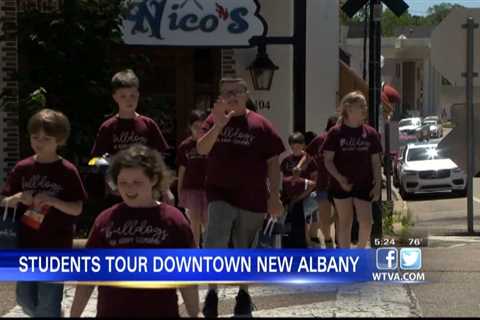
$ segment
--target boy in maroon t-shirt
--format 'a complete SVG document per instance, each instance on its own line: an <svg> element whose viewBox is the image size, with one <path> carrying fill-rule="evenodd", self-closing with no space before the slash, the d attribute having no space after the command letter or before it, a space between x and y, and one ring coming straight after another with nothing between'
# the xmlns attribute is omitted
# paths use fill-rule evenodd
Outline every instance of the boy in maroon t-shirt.
<svg viewBox="0 0 480 320"><path fill-rule="evenodd" d="M169 186L171 181L170 175L159 153L142 145L134 145L115 156L109 170L109 174L113 182L117 187L123 201L104 211L98 216L91 230L86 248L122 249L127 248L194 248L194 244L192 231L187 220L179 210L169 205L156 200L159 194ZM158 317L179 318L179 313L176 290L170 289L123 288L119 287L98 286L97 317L114 317L131 318ZM80 317L95 287L78 285L76 290L71 309L71 317ZM191 317L198 317L199 309L198 287L194 286L182 288L181 292L188 312Z"/></svg>
<svg viewBox="0 0 480 320"><path fill-rule="evenodd" d="M366 117L367 107L366 99L361 92L357 91L348 94L341 100L341 123L330 129L325 140L323 147L324 160L325 166L331 176L329 189L334 200L338 215L338 223L336 227L340 248L350 248L353 217L355 210L359 223L359 236L358 247L364 248L368 245L372 226L372 202L379 201L381 190L381 155L382 149L379 136L376 130L363 123Z"/></svg>
<svg viewBox="0 0 480 320"><path fill-rule="evenodd" d="M138 114L136 111L139 99L139 80L132 70L128 69L119 72L112 77L112 96L118 107L118 113L105 121L99 128L93 149L90 155L100 157L107 153L113 156L119 151L125 149L134 144L140 144L145 145L162 153L166 151L168 147L167 143L155 121L148 117Z"/></svg>
<svg viewBox="0 0 480 320"><path fill-rule="evenodd" d="M2 204L12 207L18 207L18 212L22 214L20 220L18 244L21 249L72 249L75 218L81 214L86 195L78 172L74 165L57 154L57 148L66 143L70 130L69 120L62 113L48 109L43 109L32 116L28 124L31 146L34 151L34 155L18 162L9 175L2 191ZM30 317L60 317L63 294L63 284L39 282L18 282L16 290L17 302Z"/></svg>
<svg viewBox="0 0 480 320"><path fill-rule="evenodd" d="M299 132L292 133L288 140L292 153L283 160L280 167L283 175L282 199L284 203L289 209L285 222L291 224L292 228L291 232L284 239L282 247L293 248L304 248L308 246L309 242L307 236L310 223L316 212L314 207L312 211L308 203L310 194L314 191L315 187L314 177L316 174L316 170L314 162L310 162L308 167L299 174L294 174L294 169L305 154L305 138L303 134Z"/></svg>
<svg viewBox="0 0 480 320"><path fill-rule="evenodd" d="M198 154L196 144L201 134L202 125L207 117L207 113L200 110L193 110L190 116L190 129L192 134L179 145L177 153L178 173L178 188L179 206L185 208L190 219L196 245L199 246L200 236L202 229L206 228L208 217L208 206L205 188L205 183L207 160L207 156Z"/></svg>
<svg viewBox="0 0 480 320"><path fill-rule="evenodd" d="M248 97L247 85L243 79L223 79L220 83L221 96L214 106L212 113L205 122L203 127L204 135L197 141L197 147L200 154L208 155L206 187L208 202L208 222L205 243L205 248L228 248L231 238L234 248L251 248L257 233L262 228L265 215L278 216L284 212L280 197L280 176L279 155L285 150L282 140L269 121L259 114L246 108ZM234 314L238 316L251 316L252 304L247 285L242 285L237 296ZM205 301L203 312L206 317L218 317L218 298L215 285L211 285Z"/></svg>
<svg viewBox="0 0 480 320"><path fill-rule="evenodd" d="M106 154L113 156L119 151L123 150L134 144L142 144L160 152L164 153L169 147L165 139L156 122L151 118L138 114L136 110L138 106L139 96L139 79L132 70L126 69L115 74L112 78L112 97L118 107L118 113L103 122L98 131L94 145L91 152L91 157L101 157ZM97 194L102 194L103 190L107 190L107 204L109 205L121 201L117 193L109 189L103 182L103 177L98 177L92 180L90 184L94 190L90 193ZM169 203L173 202L173 196L170 192L166 192L164 196ZM105 186L101 190L97 190L97 186Z"/></svg>
<svg viewBox="0 0 480 320"><path fill-rule="evenodd" d="M325 167L322 149L328 131L337 124L338 118L337 116L333 116L328 119L325 131L320 134L307 146L305 154L294 169L294 172L300 172L304 166L308 165L313 161L316 165L317 169L316 192L316 196L318 204L319 216L318 223L310 225L310 242L320 244L318 236L318 227L322 231L326 248L333 248L333 241L331 237L332 209L328 192L329 181L330 177Z"/></svg>

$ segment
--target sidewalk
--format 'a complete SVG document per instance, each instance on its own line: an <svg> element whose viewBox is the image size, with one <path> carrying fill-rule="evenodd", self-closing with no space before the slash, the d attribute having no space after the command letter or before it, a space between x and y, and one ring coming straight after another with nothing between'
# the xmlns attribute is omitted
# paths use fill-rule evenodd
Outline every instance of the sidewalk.
<svg viewBox="0 0 480 320"><path fill-rule="evenodd" d="M370 283L364 284L336 286L332 285L283 286L261 285L250 287L250 293L256 306L253 316L258 317L420 317L422 313L416 297L410 287L405 285L383 285ZM234 287L220 287L219 292L219 313L225 317L231 317L238 289ZM73 299L75 288L72 284L65 285L63 305L65 316L69 316L70 309ZM95 290L82 316L87 317L96 317L97 290ZM2 317L27 317L18 305ZM394 208L402 208L404 203L398 193L393 189ZM87 239L75 239L74 248L83 248ZM186 315L185 309L181 295L178 294L181 315ZM202 304L207 293L207 288L200 287L200 300ZM382 189L382 199L386 199L386 190Z"/></svg>
<svg viewBox="0 0 480 320"><path fill-rule="evenodd" d="M255 286L250 289L251 296L257 308L252 314L256 317L413 317L478 316L480 295L478 284L480 280L480 237L432 237L429 247L422 249L423 270L425 274L427 283L418 285L393 285L367 284L343 286L324 285L312 286ZM220 301L219 312L224 317L231 317L237 291L236 287L221 287L219 294ZM74 286L66 285L63 303L66 317L68 316L74 293ZM94 317L96 313L96 292L95 290L82 317ZM7 317L26 317L18 305L2 316ZM203 302L207 290L204 286L200 290L200 301ZM180 294L179 301L181 314L185 316L185 310ZM82 245L82 240L77 240L77 245Z"/></svg>
<svg viewBox="0 0 480 320"><path fill-rule="evenodd" d="M249 290L257 310L253 312L253 317L417 317L421 315L415 299L406 286L398 285L389 286L374 284L363 284L336 287L329 285L307 286L296 287L288 286L254 286ZM219 309L220 317L231 317L237 291L237 287L224 287L219 289ZM65 312L65 316L68 316L74 293L74 287L69 285L65 288L63 305ZM96 305L97 291L95 290L82 317L96 317ZM2 317L26 317L20 307L16 307ZM200 288L200 301L203 302L207 292L207 288ZM179 294L179 303L182 316L186 315L181 295Z"/></svg>
<svg viewBox="0 0 480 320"><path fill-rule="evenodd" d="M480 310L480 292L477 287L480 282L480 245L478 237L450 237L436 237L434 241L430 241L429 248L422 248L423 269L427 283L419 285L409 285L410 289L418 301L423 317L478 317Z"/></svg>

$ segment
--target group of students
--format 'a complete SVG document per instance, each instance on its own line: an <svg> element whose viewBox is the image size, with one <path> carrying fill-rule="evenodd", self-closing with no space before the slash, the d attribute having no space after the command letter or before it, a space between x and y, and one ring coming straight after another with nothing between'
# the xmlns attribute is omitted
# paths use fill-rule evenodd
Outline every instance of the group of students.
<svg viewBox="0 0 480 320"><path fill-rule="evenodd" d="M285 150L282 140L270 122L261 115L247 108L249 99L246 81L237 78L220 80L220 96L209 114L198 110L191 113L190 124L191 135L179 145L177 152L179 206L186 209L186 215L172 205L171 186L174 178L160 155L169 147L155 121L136 112L139 96L139 80L131 70L123 70L112 77L113 98L118 106L118 113L105 121L99 129L91 156L113 155L108 171L107 206L95 219L86 244L87 248L215 248L251 248L266 216L279 218L289 207L301 205L307 211L320 213L317 219L312 218L311 230L316 230L315 223L320 226L327 247L333 247L330 232L331 200L337 210L336 229L339 247L350 248L350 232L354 208L360 223L360 248L367 245L371 224L371 201L378 199L380 191L380 145L378 134L364 122L366 115L366 99L358 92L351 93L342 100L339 120L331 118L326 132L320 134L303 153L304 144L300 135L293 135L289 141L294 153L280 164L279 157ZM76 167L57 153L58 148L66 143L70 132L68 117L57 111L44 109L33 115L28 124L28 130L34 155L18 162L7 178L2 191L2 206L16 207L22 216L17 240L20 248L72 248L75 217L81 214L87 194ZM176 289L138 289L98 286L97 317L140 317L179 317ZM37 282L17 282L17 303L32 317L60 317L62 313L63 284ZM71 309L71 316L81 316L92 293L94 287L78 285ZM233 314L239 316L251 316L253 304L246 285L240 285ZM198 287L180 288L189 316L200 316ZM218 317L218 299L216 284L211 284L203 305L203 316ZM288 184L294 186L301 180L304 186L301 192L289 195ZM319 242L316 231L310 231L310 241ZM317 164L314 170L308 169L309 163ZM318 200L318 208L311 204Z"/></svg>
<svg viewBox="0 0 480 320"><path fill-rule="evenodd" d="M318 247L321 243L318 234L319 229L323 235L325 248L350 248L351 243L352 225L355 214L359 222L359 236L357 247L364 248L368 246L372 225L372 202L379 201L381 190L381 155L382 149L379 134L371 127L365 124L367 107L366 99L361 92L351 92L341 100L339 115L331 116L328 120L325 130L307 144L304 135L298 132L291 134L288 140L293 153L282 161L284 197L288 206L286 221L291 223L294 228L289 236L295 240L287 242L286 247ZM331 223L335 223L335 242L331 236Z"/></svg>

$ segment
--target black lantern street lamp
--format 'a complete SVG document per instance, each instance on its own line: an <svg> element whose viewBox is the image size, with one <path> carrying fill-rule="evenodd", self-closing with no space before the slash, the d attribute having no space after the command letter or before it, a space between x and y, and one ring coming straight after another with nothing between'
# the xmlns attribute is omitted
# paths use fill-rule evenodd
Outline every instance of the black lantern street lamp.
<svg viewBox="0 0 480 320"><path fill-rule="evenodd" d="M270 91L275 71L279 69L270 59L266 52L266 48L265 44L260 44L258 47L258 52L256 58L248 68L252 79L254 89L260 91Z"/></svg>

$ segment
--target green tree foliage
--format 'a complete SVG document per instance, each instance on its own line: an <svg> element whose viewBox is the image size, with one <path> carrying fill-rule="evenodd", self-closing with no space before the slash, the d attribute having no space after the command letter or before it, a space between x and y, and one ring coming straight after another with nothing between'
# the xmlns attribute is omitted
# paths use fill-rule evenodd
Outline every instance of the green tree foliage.
<svg viewBox="0 0 480 320"><path fill-rule="evenodd" d="M408 27L422 25L422 21L421 17L416 17L412 16L407 12L402 15L398 18L390 9L386 9L382 16L382 32L385 37L393 36L396 28L401 27Z"/></svg>
<svg viewBox="0 0 480 320"><path fill-rule="evenodd" d="M426 23L429 25L433 25L434 26L439 24L451 11L452 10L458 7L462 7L462 6L458 4L442 3L441 4L435 5L429 8L428 10L428 14L425 19L426 19Z"/></svg>
<svg viewBox="0 0 480 320"><path fill-rule="evenodd" d="M382 36L389 37L393 36L396 28L401 27L424 26L436 26L449 14L452 9L463 6L456 4L442 3L428 8L428 14L425 16L420 16L412 15L408 12L404 13L402 16L398 17L390 10L386 7L382 16ZM344 24L364 22L364 17L363 10L362 10L351 19L342 12L341 15L341 23Z"/></svg>
<svg viewBox="0 0 480 320"><path fill-rule="evenodd" d="M40 12L36 10L28 10L19 14L19 72L18 77L20 89L20 124L22 157L31 152L25 130L28 119L42 104L21 104L39 87L45 88L47 102L46 106L64 112L70 119L72 126L72 134L64 152L66 156L76 162L86 161L79 156L88 156L96 132L105 115L112 112L110 81L113 71L111 53L121 41L121 18L125 8L121 4L121 0L98 1L94 0L67 0L63 10L52 12Z"/></svg>

